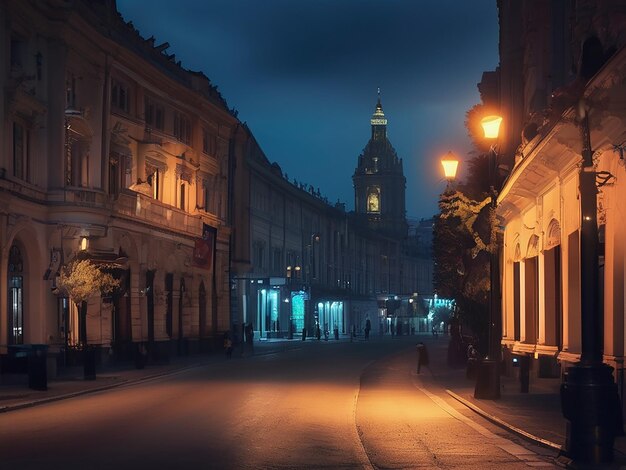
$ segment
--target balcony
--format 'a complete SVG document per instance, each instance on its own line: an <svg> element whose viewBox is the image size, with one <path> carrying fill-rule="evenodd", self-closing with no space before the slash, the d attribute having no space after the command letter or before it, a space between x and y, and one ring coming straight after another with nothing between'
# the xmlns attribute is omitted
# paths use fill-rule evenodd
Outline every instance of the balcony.
<svg viewBox="0 0 626 470"><path fill-rule="evenodd" d="M114 202L113 211L116 215L153 226L171 230L178 232L183 232L195 236L199 236L202 232L202 219L197 216L193 216L181 210L161 202L150 197L133 191L125 190L120 193L118 199Z"/></svg>

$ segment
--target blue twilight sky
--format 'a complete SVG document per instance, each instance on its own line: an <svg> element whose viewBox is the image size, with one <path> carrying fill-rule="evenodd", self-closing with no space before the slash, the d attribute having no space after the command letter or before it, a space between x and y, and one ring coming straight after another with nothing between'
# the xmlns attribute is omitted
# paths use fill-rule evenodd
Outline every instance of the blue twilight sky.
<svg viewBox="0 0 626 470"><path fill-rule="evenodd" d="M462 157L472 150L464 125L465 112L480 100L477 86L483 71L494 70L498 64L498 25L496 0L150 0L117 0L118 8L127 22L131 21L145 38L155 35L157 45L166 41L184 68L204 72L227 100L229 107L237 109L241 120L247 123L270 161L276 161L290 178L315 186L333 203L340 199L350 210L355 206L352 178L358 159L370 136L370 119L375 107L379 86L388 123L388 135L404 165L407 181L406 200L407 216L411 218L431 217L437 210L437 196L444 188L438 158L450 149Z"/></svg>

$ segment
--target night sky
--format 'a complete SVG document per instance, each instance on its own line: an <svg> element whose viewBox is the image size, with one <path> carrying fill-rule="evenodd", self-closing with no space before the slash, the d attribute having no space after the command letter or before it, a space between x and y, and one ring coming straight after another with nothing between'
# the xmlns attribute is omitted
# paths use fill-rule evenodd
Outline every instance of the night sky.
<svg viewBox="0 0 626 470"><path fill-rule="evenodd" d="M431 217L437 210L437 196L445 187L438 158L450 149L463 158L472 150L464 125L465 112L480 100L477 86L483 71L494 70L498 64L498 26L496 0L150 0L117 0L118 8L127 22L131 21L145 38L155 35L157 45L166 41L184 68L204 72L243 121L247 123L270 161L276 161L290 178L315 186L333 203L340 199L350 211L354 205L352 178L359 156L370 136L370 118L374 110L379 86L384 110L388 121L388 135L404 165L407 180L406 205L408 218Z"/></svg>

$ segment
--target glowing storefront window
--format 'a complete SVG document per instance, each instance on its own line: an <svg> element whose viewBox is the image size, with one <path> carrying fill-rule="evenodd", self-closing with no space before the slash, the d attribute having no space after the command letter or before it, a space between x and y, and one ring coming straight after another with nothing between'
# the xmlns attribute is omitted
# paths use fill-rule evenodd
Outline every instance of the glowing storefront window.
<svg viewBox="0 0 626 470"><path fill-rule="evenodd" d="M297 332L301 331L304 327L305 304L304 300L304 296L301 292L295 293L295 291L292 295L292 319L295 331Z"/></svg>

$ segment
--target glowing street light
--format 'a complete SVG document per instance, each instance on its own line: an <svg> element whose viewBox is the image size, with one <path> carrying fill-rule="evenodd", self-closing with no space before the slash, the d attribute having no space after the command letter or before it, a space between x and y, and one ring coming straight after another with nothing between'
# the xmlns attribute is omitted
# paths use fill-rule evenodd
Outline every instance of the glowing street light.
<svg viewBox="0 0 626 470"><path fill-rule="evenodd" d="M458 170L459 161L457 157L450 151L441 159L441 163L443 167L446 180L452 181L456 178L457 168Z"/></svg>
<svg viewBox="0 0 626 470"><path fill-rule="evenodd" d="M502 122L503 118L497 115L490 115L481 119L481 126L483 127L484 135L485 139L496 139L498 138L500 126Z"/></svg>

